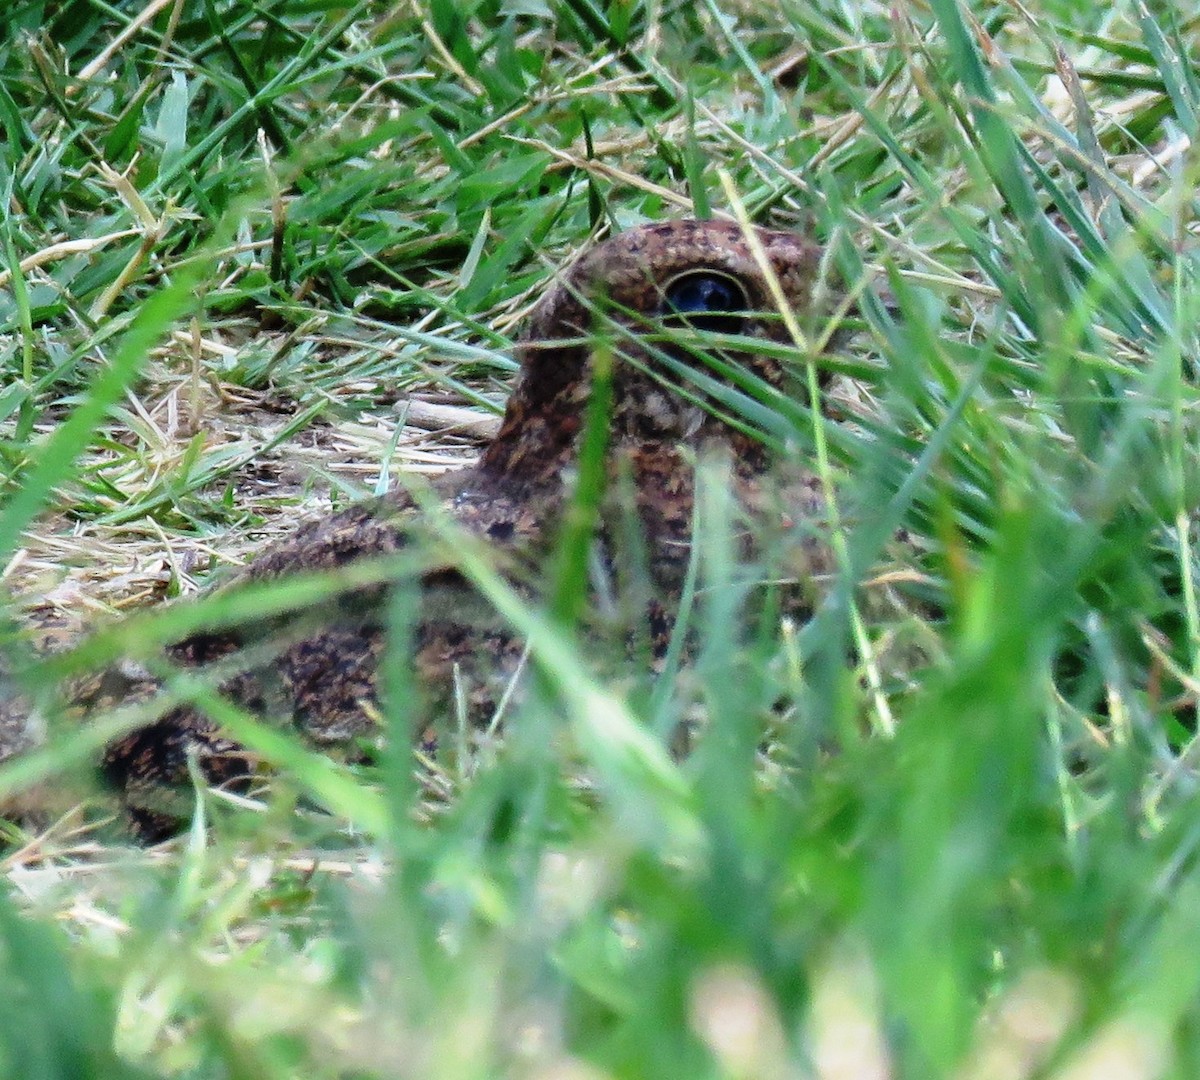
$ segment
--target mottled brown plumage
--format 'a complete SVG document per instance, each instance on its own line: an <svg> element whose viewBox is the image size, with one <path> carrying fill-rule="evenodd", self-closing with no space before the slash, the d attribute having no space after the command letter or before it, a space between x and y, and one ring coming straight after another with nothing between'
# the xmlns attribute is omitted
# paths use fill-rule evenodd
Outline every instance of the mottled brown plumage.
<svg viewBox="0 0 1200 1080"><path fill-rule="evenodd" d="M739 333L746 340L721 352L773 387L788 390L795 384L787 363L754 348L755 342L789 342L768 285L740 228L732 223L682 221L639 227L600 244L584 254L536 306L516 350L521 369L499 433L473 468L443 478L434 491L448 517L495 549L513 583L536 599L538 578L571 490L598 341L615 356L608 464L610 493L632 489L653 595L646 601L651 629L661 643L669 633L674 605L690 555L696 459L710 450L725 453L740 509L786 529L820 521L823 505L815 481L800 468L787 472L757 440L724 417L686 372L707 372L689 325ZM375 730L377 668L384 646L381 607L386 591L382 586L351 591L321 609L290 620L266 619L169 645L166 657L183 666L232 665L221 691L241 708L292 725L318 746L343 746ZM472 720L486 721L519 661L523 644L449 564L421 576L414 665L432 714L447 710L455 677L465 689ZM206 716L188 705L110 745L103 763L145 836L169 830L174 816L155 808L156 791L186 781L187 754L195 754L210 778L218 783L245 774L247 758ZM260 556L221 588L229 589L299 571L320 571L407 549L422 523L409 492L402 488L383 498L310 523ZM790 307L804 314L810 305L818 251L793 233L757 230L757 239ZM153 680L110 672L76 695L85 703L153 692ZM621 501L613 495L603 515L599 549L611 569L628 560L613 522ZM18 706L0 701L0 740L17 746ZM806 558L820 557L821 544L798 540ZM237 670L239 656L264 652L245 670Z"/></svg>

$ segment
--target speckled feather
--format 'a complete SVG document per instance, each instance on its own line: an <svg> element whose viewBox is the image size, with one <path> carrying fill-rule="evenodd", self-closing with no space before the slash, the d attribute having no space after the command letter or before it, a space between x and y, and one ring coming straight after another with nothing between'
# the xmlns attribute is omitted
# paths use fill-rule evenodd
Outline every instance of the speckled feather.
<svg viewBox="0 0 1200 1080"><path fill-rule="evenodd" d="M663 319L671 320L665 291L681 276L705 271L737 282L747 301L739 332L749 341L736 350L736 361L774 387L790 388L789 373L779 360L753 349L752 340L788 341L765 280L740 228L732 223L683 221L638 227L598 245L581 256L535 307L516 349L521 369L499 433L473 468L443 478L434 490L449 518L508 557L518 586L537 593L519 569L544 562L569 494L591 380L591 363L596 331L616 355L609 449L609 476L631 480L654 592L648 615L659 649L669 636L673 609L690 552L696 458L707 450L725 450L742 510L803 523L824 517L817 483L801 469L782 482L764 480L780 471L763 445L670 387L680 379L664 370L662 356L687 360L681 344L662 340ZM235 704L274 721L292 724L320 746L344 746L375 731L377 666L385 645L380 613L385 590L380 587L348 594L288 638L279 620L189 638L166 649L171 661L188 666L233 662L249 647L282 639L271 658L230 676L220 689ZM448 708L455 680L467 688L471 720L486 722L522 654L522 643L448 565L423 574L414 666L432 713ZM123 795L138 830L149 839L171 830L178 816L159 807L161 790L186 783L188 753L194 753L211 782L234 781L249 770L246 755L197 709L182 706L109 746L102 768ZM405 549L421 521L409 492L399 488L388 496L309 523L256 559L221 589L300 571L318 571ZM789 305L801 313L809 308L818 250L791 232L757 230L757 237ZM153 692L152 680L107 673L73 692L84 708ZM0 700L0 742L15 743L21 702ZM616 528L600 536L610 561L621 562ZM811 540L806 559L822 561L822 545Z"/></svg>

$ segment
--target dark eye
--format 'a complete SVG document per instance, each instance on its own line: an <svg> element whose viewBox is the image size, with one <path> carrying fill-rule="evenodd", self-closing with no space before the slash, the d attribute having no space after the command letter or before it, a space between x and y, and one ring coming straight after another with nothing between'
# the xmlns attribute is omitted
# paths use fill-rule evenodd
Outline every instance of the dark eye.
<svg viewBox="0 0 1200 1080"><path fill-rule="evenodd" d="M744 321L744 314L749 308L748 298L742 285L732 277L711 271L696 271L683 274L670 281L664 290L666 308L701 330L731 334L740 334Z"/></svg>

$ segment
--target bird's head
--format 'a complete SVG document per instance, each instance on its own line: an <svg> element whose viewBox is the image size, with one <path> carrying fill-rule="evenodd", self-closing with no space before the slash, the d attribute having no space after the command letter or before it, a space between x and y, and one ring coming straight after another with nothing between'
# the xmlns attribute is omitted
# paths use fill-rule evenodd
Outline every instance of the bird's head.
<svg viewBox="0 0 1200 1080"><path fill-rule="evenodd" d="M756 380L779 391L795 385L796 352L788 356L791 337L775 298L781 297L795 314L803 315L811 305L819 252L815 245L792 232L754 229L754 245L739 225L729 222L686 220L641 226L599 244L583 254L534 308L516 351L522 367L499 434L482 461L485 468L549 470L561 467L563 456L573 452L593 385L595 358L604 350L614 359L609 441L615 446L671 442L697 446L717 440L731 441L736 453L749 452L754 439L738 429L737 394L754 396Z"/></svg>

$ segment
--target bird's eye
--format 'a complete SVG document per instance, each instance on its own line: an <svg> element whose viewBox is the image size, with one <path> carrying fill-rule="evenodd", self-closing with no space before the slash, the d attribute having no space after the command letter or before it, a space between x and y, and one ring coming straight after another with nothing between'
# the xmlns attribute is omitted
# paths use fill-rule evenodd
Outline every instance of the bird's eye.
<svg viewBox="0 0 1200 1080"><path fill-rule="evenodd" d="M667 284L664 290L666 312L679 316L689 324L702 330L730 334L740 334L750 304L744 288L735 278L713 271L695 271L679 275Z"/></svg>

